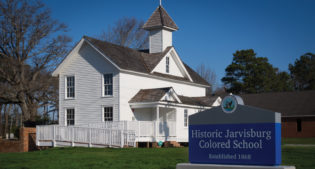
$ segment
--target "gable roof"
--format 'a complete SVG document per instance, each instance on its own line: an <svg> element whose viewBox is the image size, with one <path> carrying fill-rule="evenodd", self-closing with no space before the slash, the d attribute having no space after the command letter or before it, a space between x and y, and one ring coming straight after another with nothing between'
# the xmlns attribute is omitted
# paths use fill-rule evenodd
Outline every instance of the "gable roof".
<svg viewBox="0 0 315 169"><path fill-rule="evenodd" d="M241 96L243 100L245 105L248 105L262 108L270 110L281 113L282 117L288 117L311 116L315 116L315 102L314 98L315 94L315 90L311 91L306 91L284 92L265 93L253 94L242 94L238 96Z"/></svg>
<svg viewBox="0 0 315 169"><path fill-rule="evenodd" d="M202 78L193 70L189 66L184 63L186 69L193 82L192 82L187 78L179 77L171 75L156 72L150 73L160 61L173 47L167 47L163 52L157 53L149 53L143 50L135 50L130 48L117 45L107 42L95 39L90 37L84 36L83 38L96 48L109 59L121 69L133 71L147 74L153 76L176 80L197 84L209 86L211 85L208 82Z"/></svg>
<svg viewBox="0 0 315 169"><path fill-rule="evenodd" d="M183 79L183 77L185 78L190 80L188 81L193 81L192 77L190 75L187 70L187 69L174 48L171 48L173 49L168 51L170 52L165 53L168 55L169 54L177 66L178 70L181 72L182 76ZM164 63L161 63L165 56L166 57L168 56L164 55L160 60L153 70L151 70L151 73L155 73L154 69L158 69L159 64L162 64L164 66L165 61Z"/></svg>
<svg viewBox="0 0 315 169"><path fill-rule="evenodd" d="M155 102L160 101L163 96L172 88L170 87L165 87L167 88L163 88L145 89L141 89L135 96L130 99L129 103L144 102Z"/></svg>
<svg viewBox="0 0 315 169"><path fill-rule="evenodd" d="M156 8L156 9L147 21L143 26L142 28L147 30L159 28L168 28L172 30L178 30L178 28L174 21L171 18L166 11L162 6L160 6Z"/></svg>
<svg viewBox="0 0 315 169"><path fill-rule="evenodd" d="M155 102L164 101L160 99L168 92L168 91L172 89L172 87L168 87L164 88L160 88L146 89L141 89L135 96L130 99L129 103L136 103L151 102ZM215 102L216 98L212 97L190 97L178 95L177 96L182 104L193 105L200 106L204 106L209 107ZM177 101L169 101L167 102L180 103Z"/></svg>

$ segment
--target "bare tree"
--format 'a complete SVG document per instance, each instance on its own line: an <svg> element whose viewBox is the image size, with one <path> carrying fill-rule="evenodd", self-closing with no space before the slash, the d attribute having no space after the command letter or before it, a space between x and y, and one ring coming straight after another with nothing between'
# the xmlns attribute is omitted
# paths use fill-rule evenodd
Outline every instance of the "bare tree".
<svg viewBox="0 0 315 169"><path fill-rule="evenodd" d="M55 123L55 115L57 112L57 117L59 117L59 93L58 95L59 91L59 83L58 78L52 78L50 84L51 86L49 92L50 90L49 96L48 94L49 98L46 100L49 100L50 110L49 109L48 113L52 113L52 122Z"/></svg>
<svg viewBox="0 0 315 169"><path fill-rule="evenodd" d="M11 111L12 107L12 104L9 104L8 108L6 105L4 109L5 121L5 129L4 130L5 134L4 135L8 134L9 132L9 115Z"/></svg>
<svg viewBox="0 0 315 169"><path fill-rule="evenodd" d="M51 71L62 59L68 50L67 44L72 40L61 33L66 31L66 26L51 18L49 9L46 8L41 2L33 0L0 0L0 86L0 100L6 103L14 104L18 104L21 108L23 120L34 120L36 116L38 106L42 101L41 99L47 96L46 91L49 87L48 83L50 82L51 76L47 76L47 72Z"/></svg>
<svg viewBox="0 0 315 169"><path fill-rule="evenodd" d="M212 86L209 88L207 88L206 94L207 96L211 95L214 89L214 87L216 84L217 79L216 78L216 74L213 70L208 67L204 66L206 65L202 63L203 64L198 65L196 69L196 72L210 84Z"/></svg>
<svg viewBox="0 0 315 169"><path fill-rule="evenodd" d="M133 17L127 18L129 17L124 17L126 18L119 19L115 24L113 27L109 27L107 31L103 31L103 32L100 36L101 39L115 44L132 48L142 49L148 47L148 35L147 31L143 30L141 27L143 26L144 22Z"/></svg>
<svg viewBox="0 0 315 169"><path fill-rule="evenodd" d="M17 105L14 105L14 109L13 112L14 110L15 122L15 127L18 127L19 125L19 111Z"/></svg>

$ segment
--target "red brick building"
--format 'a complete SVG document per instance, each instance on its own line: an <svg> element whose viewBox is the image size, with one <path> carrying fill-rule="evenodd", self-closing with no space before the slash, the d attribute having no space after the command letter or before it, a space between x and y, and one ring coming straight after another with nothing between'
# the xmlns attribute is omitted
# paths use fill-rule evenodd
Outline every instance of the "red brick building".
<svg viewBox="0 0 315 169"><path fill-rule="evenodd" d="M248 105L262 108L271 110L276 112L280 112L282 116L282 137L315 137L315 91L300 91L298 92L284 92L272 93L250 94L246 94L240 95L243 99L245 104Z"/></svg>

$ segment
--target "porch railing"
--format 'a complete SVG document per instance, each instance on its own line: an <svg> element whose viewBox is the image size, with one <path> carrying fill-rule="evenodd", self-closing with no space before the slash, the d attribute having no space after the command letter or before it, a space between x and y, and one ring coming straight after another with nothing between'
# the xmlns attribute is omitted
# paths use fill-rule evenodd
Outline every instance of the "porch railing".
<svg viewBox="0 0 315 169"><path fill-rule="evenodd" d="M120 147L129 146L136 147L136 142L147 141L176 141L176 121L161 122L151 121L116 121L112 122L108 122L75 126L66 126L52 125L36 126L36 139L37 145L46 145L47 142L54 146L62 145L75 146L80 145L97 146Z"/></svg>
<svg viewBox="0 0 315 169"><path fill-rule="evenodd" d="M109 121L108 122L91 124L81 125L87 127L100 128L111 129L124 130L128 130L135 131L135 135L137 139L138 142L140 138L148 137L157 139L158 138L163 139L167 139L176 138L176 121L166 121L168 122L160 121L112 121L114 122Z"/></svg>
<svg viewBox="0 0 315 169"><path fill-rule="evenodd" d="M99 146L119 147L130 146L135 147L135 132L128 130L124 130L105 128L79 127L64 126L52 125L47 125L45 126L36 126L36 141L38 146L40 142L50 141L52 142L52 146L56 146L57 143L63 142L70 143L72 147L77 145L75 144L86 144L90 147L94 145Z"/></svg>

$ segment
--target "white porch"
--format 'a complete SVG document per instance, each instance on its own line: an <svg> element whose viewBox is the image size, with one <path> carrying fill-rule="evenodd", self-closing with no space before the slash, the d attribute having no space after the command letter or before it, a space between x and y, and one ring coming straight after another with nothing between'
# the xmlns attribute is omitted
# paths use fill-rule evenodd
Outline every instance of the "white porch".
<svg viewBox="0 0 315 169"><path fill-rule="evenodd" d="M159 105L141 105L143 106L132 107L133 113L134 114L133 121L127 122L129 125L127 129L136 131L136 137L137 142L147 142L172 141L176 141L176 109L174 108L158 106ZM138 128L133 127L138 125Z"/></svg>
<svg viewBox="0 0 315 169"><path fill-rule="evenodd" d="M135 104L131 104L130 106L134 115L131 121L108 121L100 123L86 124L82 125L70 126L48 125L44 126L37 126L37 146L77 146L100 147L113 147L136 146L136 142L158 142L163 141L188 142L188 126L184 126L184 112L186 112L186 118L189 114L193 114L201 110L198 108L183 106L165 102L164 103L158 102L159 103Z"/></svg>
<svg viewBox="0 0 315 169"><path fill-rule="evenodd" d="M116 122L108 122L91 124L76 126L45 125L36 127L36 144L39 146L69 146L92 147L126 147L124 146L135 147L137 142L145 142L172 141L176 141L176 122L150 121L118 121Z"/></svg>
<svg viewBox="0 0 315 169"><path fill-rule="evenodd" d="M188 115L196 113L204 107L189 106L172 102L162 101L164 102L134 103L129 103L133 114L132 121L109 121L98 123L70 126L55 126L51 125L45 126L37 126L37 145L42 146L90 146L113 147L136 146L136 142L163 142L167 141L184 142L188 142L188 125L183 122L187 120Z"/></svg>

